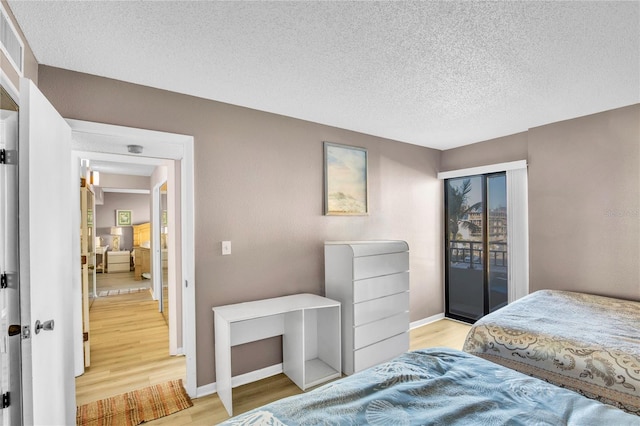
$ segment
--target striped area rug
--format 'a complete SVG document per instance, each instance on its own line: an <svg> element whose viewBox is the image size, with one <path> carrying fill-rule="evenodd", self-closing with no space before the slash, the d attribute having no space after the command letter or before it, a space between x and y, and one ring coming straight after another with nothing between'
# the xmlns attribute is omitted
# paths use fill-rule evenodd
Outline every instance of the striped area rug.
<svg viewBox="0 0 640 426"><path fill-rule="evenodd" d="M131 288L119 289L101 290L97 293L99 297L103 297L110 296L126 294L141 292L150 290L150 287L146 286L148 287Z"/></svg>
<svg viewBox="0 0 640 426"><path fill-rule="evenodd" d="M120 425L133 426L172 414L192 406L194 406L182 384L182 380L176 380L148 387L83 405L77 408L76 422L78 426L113 426Z"/></svg>

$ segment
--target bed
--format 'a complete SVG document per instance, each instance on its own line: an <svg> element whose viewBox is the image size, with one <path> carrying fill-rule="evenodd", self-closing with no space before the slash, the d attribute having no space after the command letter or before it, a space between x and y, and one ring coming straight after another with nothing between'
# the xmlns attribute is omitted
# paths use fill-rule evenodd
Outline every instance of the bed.
<svg viewBox="0 0 640 426"><path fill-rule="evenodd" d="M460 351L444 348L435 348L406 353L390 361L333 382L309 392L280 400L228 420L222 425L315 425L319 424L384 425L448 425L452 424L487 425L509 424L520 425L536 424L541 425L639 425L640 418L613 407L584 397L578 394Z"/></svg>
<svg viewBox="0 0 640 426"><path fill-rule="evenodd" d="M463 347L464 351L524 373L576 391L584 395L615 406L640 416L640 302L629 301L593 295L563 291L540 290L478 320L470 330Z"/></svg>

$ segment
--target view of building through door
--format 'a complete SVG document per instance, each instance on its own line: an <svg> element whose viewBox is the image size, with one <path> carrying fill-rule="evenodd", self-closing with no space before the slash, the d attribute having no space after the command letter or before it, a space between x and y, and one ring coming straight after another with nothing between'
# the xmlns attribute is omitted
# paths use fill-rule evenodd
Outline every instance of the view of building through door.
<svg viewBox="0 0 640 426"><path fill-rule="evenodd" d="M473 322L508 303L507 284L508 280L506 178L506 174L498 173L470 176L445 180L446 252L445 289L446 316L468 322Z"/></svg>

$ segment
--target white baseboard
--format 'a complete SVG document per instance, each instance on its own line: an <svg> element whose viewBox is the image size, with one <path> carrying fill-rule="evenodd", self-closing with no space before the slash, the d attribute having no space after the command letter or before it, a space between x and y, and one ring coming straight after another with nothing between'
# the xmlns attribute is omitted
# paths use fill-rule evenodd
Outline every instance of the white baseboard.
<svg viewBox="0 0 640 426"><path fill-rule="evenodd" d="M283 372L283 364L279 363L265 368L240 375L232 377L232 388L263 379L279 374ZM198 398L216 393L216 384L215 382L196 388L196 398Z"/></svg>
<svg viewBox="0 0 640 426"><path fill-rule="evenodd" d="M420 327L434 322L440 320L444 318L444 313L441 313L413 322L410 323L410 330Z"/></svg>
<svg viewBox="0 0 640 426"><path fill-rule="evenodd" d="M196 392L195 398L198 398L210 395L216 393L216 384L215 382L203 386L197 387Z"/></svg>
<svg viewBox="0 0 640 426"><path fill-rule="evenodd" d="M280 363L244 374L232 377L232 388L236 387L259 380L270 377L283 372L283 365ZM444 318L444 313L441 313L410 323L410 329L417 328ZM196 388L196 398L202 397L216 393L216 384L215 382Z"/></svg>

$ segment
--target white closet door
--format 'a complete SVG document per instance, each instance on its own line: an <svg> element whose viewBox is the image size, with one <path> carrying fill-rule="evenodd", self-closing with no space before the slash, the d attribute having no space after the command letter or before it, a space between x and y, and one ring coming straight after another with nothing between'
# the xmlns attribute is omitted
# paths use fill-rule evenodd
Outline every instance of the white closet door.
<svg viewBox="0 0 640 426"><path fill-rule="evenodd" d="M20 227L20 289L22 325L31 325L31 337L22 341L23 371L23 424L45 425L50 424L75 424L75 400L73 323L74 291L72 287L73 275L73 248L72 208L80 202L73 203L72 194L76 194L79 180L71 180L71 129L43 95L30 80L22 79L20 88L19 197ZM37 321L50 326L37 330Z"/></svg>

